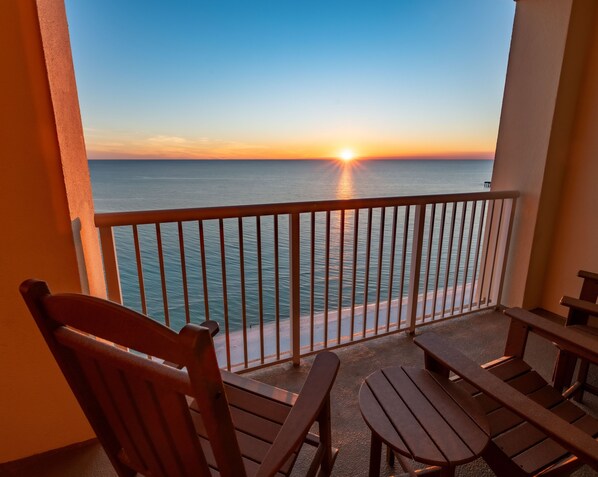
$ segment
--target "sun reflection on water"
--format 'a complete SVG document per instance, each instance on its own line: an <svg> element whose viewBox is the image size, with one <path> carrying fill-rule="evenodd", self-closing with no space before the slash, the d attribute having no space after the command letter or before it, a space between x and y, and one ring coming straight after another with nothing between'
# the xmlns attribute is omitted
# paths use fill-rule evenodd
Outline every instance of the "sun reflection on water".
<svg viewBox="0 0 598 477"><path fill-rule="evenodd" d="M338 180L336 190L336 198L341 200L350 199L354 198L354 194L355 192L354 187L353 176L353 172L351 164L341 164L341 173Z"/></svg>

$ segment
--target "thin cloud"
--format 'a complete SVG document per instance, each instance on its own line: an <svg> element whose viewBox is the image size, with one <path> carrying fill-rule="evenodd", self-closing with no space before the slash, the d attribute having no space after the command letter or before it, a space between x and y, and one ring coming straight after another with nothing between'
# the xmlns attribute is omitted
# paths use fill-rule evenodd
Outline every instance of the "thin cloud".
<svg viewBox="0 0 598 477"><path fill-rule="evenodd" d="M223 159L246 158L267 158L271 156L272 152L269 146L217 139L212 139L205 137L193 138L163 134L159 134L154 136L142 138L131 138L117 142L104 140L96 136L87 137L88 157L93 158L181 158L190 159Z"/></svg>
<svg viewBox="0 0 598 477"><path fill-rule="evenodd" d="M175 136L158 135L148 138L148 141L156 143L169 144L171 143L176 144L186 143L187 141L184 137Z"/></svg>

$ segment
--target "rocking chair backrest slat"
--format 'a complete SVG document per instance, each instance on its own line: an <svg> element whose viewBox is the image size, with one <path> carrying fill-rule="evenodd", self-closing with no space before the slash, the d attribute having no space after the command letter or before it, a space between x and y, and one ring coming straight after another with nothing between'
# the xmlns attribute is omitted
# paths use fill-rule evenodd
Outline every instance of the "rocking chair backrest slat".
<svg viewBox="0 0 598 477"><path fill-rule="evenodd" d="M182 356L178 343L178 334L172 330L131 310L112 302L93 297L74 294L58 294L48 296L44 301L44 307L48 316L58 324L68 326L89 334L151 356L157 357L170 362L181 364Z"/></svg>

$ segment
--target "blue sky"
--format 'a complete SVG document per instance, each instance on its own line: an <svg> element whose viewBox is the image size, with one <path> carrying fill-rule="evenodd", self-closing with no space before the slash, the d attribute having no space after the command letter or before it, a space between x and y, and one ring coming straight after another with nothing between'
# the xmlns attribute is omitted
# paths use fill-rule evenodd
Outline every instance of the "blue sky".
<svg viewBox="0 0 598 477"><path fill-rule="evenodd" d="M66 0L66 5L83 120L89 157L137 157L260 158L333 157L346 148L352 149L358 156L467 155L491 156L495 146L515 4L512 0L344 1L164 1Z"/></svg>

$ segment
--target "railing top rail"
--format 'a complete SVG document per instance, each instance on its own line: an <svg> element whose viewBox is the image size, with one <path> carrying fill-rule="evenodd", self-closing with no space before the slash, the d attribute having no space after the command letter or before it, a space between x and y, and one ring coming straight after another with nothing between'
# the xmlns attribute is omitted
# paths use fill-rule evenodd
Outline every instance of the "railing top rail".
<svg viewBox="0 0 598 477"><path fill-rule="evenodd" d="M95 213L95 223L98 228L106 227L203 220L275 215L342 210L412 205L416 205L477 200L512 199L520 196L518 191L489 191L485 192L442 194L354 199L263 204L211 207L120 212Z"/></svg>

